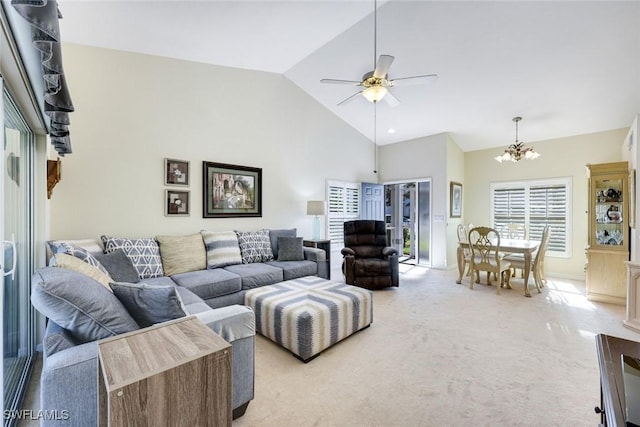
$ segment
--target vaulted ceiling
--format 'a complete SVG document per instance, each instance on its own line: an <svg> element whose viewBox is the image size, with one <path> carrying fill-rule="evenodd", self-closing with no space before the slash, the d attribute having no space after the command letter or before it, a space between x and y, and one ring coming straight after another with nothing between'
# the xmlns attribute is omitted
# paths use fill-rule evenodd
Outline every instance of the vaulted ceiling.
<svg viewBox="0 0 640 427"><path fill-rule="evenodd" d="M440 78L428 85L397 87L391 90L401 103L393 108L381 101L376 107L376 143L389 144L448 131L464 151L509 145L515 138L514 116L524 117L518 128L520 139L528 142L627 127L640 110L640 1L534 1L412 1L391 0L377 2L377 53L395 56L388 78L436 73ZM358 90L352 86L320 84L322 78L357 80L374 68L374 1L291 0L287 1L142 1L60 0L62 41L282 74L354 128L374 141L374 105L360 97L338 108L336 104Z"/></svg>

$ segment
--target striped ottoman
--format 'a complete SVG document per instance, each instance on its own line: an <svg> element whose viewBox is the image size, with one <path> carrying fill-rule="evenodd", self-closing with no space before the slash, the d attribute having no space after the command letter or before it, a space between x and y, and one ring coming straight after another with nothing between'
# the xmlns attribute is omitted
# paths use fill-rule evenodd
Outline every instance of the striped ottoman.
<svg viewBox="0 0 640 427"><path fill-rule="evenodd" d="M365 289L313 276L309 276L249 290L245 295L245 305L250 306L255 312L257 332L288 349L304 362L308 362L319 353L337 342L370 325L372 321L372 293Z"/></svg>

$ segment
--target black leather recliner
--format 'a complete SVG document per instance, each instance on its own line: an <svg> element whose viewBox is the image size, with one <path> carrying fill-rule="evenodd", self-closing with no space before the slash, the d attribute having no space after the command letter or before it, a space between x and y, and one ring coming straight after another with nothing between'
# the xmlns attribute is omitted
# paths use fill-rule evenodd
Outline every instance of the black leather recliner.
<svg viewBox="0 0 640 427"><path fill-rule="evenodd" d="M383 221L369 220L355 220L344 222L344 240L345 246L342 250L343 260L342 268L346 283L372 290L380 289L388 287L399 287L399 274L398 251L394 248L387 246L387 240L385 224Z"/></svg>

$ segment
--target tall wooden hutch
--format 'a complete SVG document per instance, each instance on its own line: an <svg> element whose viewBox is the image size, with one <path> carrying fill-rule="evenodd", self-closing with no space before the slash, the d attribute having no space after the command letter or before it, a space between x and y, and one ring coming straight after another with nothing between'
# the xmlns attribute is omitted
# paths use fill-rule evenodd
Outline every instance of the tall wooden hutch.
<svg viewBox="0 0 640 427"><path fill-rule="evenodd" d="M628 179L629 175L627 162L616 162L612 163L594 164L587 165L589 180L589 234L587 252L586 276L587 299L625 305L627 289L626 263L629 259L629 224L628 220L629 198Z"/></svg>

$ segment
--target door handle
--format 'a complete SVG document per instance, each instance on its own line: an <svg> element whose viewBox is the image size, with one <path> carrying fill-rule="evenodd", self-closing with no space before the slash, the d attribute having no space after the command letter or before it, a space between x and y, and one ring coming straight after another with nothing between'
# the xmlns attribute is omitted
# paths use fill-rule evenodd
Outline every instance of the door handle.
<svg viewBox="0 0 640 427"><path fill-rule="evenodd" d="M17 248L15 240L15 236L16 235L12 234L12 240L8 241L5 240L4 243L6 245L10 245L12 253L12 264L11 268L8 272L3 271L3 276L7 276L11 275L11 279L14 280L15 278L15 272L17 265Z"/></svg>

